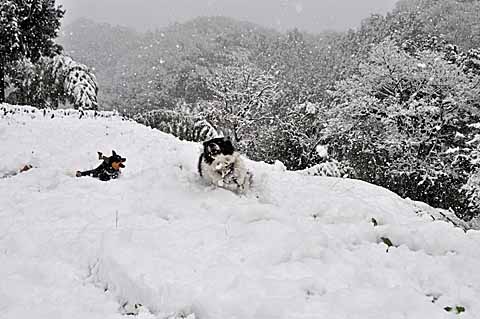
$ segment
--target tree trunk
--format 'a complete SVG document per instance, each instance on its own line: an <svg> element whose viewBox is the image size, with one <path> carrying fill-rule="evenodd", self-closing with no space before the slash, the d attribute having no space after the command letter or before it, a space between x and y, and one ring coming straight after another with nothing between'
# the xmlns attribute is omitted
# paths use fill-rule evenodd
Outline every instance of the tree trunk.
<svg viewBox="0 0 480 319"><path fill-rule="evenodd" d="M0 103L4 103L6 99L5 94L5 66L3 62L1 56L0 58Z"/></svg>

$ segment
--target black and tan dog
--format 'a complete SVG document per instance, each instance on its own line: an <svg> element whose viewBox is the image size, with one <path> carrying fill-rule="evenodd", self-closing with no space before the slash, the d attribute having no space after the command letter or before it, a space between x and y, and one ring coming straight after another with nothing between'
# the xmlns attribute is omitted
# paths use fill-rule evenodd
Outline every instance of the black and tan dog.
<svg viewBox="0 0 480 319"><path fill-rule="evenodd" d="M102 164L101 164L96 168L92 170L84 171L77 171L76 174L77 177L85 176L89 176L100 179L102 181L109 181L110 179L114 179L118 178L121 172L120 169L125 167L124 163L126 159L117 154L112 149L112 156L108 157L104 156L101 152L98 152L99 160L103 160Z"/></svg>

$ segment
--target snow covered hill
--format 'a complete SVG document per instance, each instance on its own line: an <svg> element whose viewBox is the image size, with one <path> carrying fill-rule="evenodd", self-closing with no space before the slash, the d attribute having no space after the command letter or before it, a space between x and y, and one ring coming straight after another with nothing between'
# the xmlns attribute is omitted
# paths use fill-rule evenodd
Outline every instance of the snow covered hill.
<svg viewBox="0 0 480 319"><path fill-rule="evenodd" d="M44 113L29 107L4 106L0 116L0 318L89 318L120 318L129 313L139 318L258 319L354 318L364 319L437 318L480 318L480 231L462 231L448 223L416 214L413 204L384 189L358 181L305 176L261 163L247 162L254 174L254 191L242 198L222 189L214 189L202 183L195 172L200 145L179 141L173 137L109 114L98 117L69 110ZM121 179L108 182L72 176L77 169L89 169L98 165L97 150L108 154L113 149L128 159ZM26 163L34 166L29 171L14 175Z"/></svg>

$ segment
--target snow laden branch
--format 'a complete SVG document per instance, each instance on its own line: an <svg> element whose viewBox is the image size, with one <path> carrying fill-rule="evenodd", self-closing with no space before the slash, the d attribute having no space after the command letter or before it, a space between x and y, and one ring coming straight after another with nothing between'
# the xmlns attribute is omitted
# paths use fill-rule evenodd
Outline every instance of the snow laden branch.
<svg viewBox="0 0 480 319"><path fill-rule="evenodd" d="M234 66L221 67L211 70L205 80L207 87L212 93L214 100L209 103L210 107L205 108L203 112L206 118L220 127L232 132L232 136L237 142L244 143L248 143L255 137L251 136L252 126L258 125L260 121L272 119L272 109L280 95L279 92L278 83L273 75L269 72L264 71L253 65L249 64L244 65L239 64Z"/></svg>
<svg viewBox="0 0 480 319"><path fill-rule="evenodd" d="M97 110L98 106L97 97L98 89L96 77L86 65L77 62L68 56L58 55L52 58L46 57L42 57L38 62L34 63L29 59L23 59L12 65L10 72L11 85L13 86L13 90L10 94L7 99L11 103L31 105L42 108L50 107L55 109L61 104L70 104L76 109L93 110Z"/></svg>
<svg viewBox="0 0 480 319"><path fill-rule="evenodd" d="M75 108L92 109L98 109L97 97L98 89L96 77L86 65L77 62L67 56L59 55L56 56L48 63L51 67L53 78L56 84L63 85L63 93L66 98Z"/></svg>
<svg viewBox="0 0 480 319"><path fill-rule="evenodd" d="M132 117L136 122L158 129L166 133L172 134L182 140L199 142L225 135L216 128L207 120L198 116L173 110L155 110L153 111L145 112Z"/></svg>

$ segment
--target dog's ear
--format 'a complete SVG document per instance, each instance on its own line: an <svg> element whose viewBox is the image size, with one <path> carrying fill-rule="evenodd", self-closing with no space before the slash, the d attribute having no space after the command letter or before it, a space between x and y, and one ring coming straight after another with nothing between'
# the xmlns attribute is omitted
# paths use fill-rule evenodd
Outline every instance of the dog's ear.
<svg viewBox="0 0 480 319"><path fill-rule="evenodd" d="M220 151L221 148L220 145L215 142L214 144L214 142L210 142L209 144L208 142L207 148L208 152Z"/></svg>
<svg viewBox="0 0 480 319"><path fill-rule="evenodd" d="M116 156L117 155L115 151L113 149L112 151L112 156Z"/></svg>

